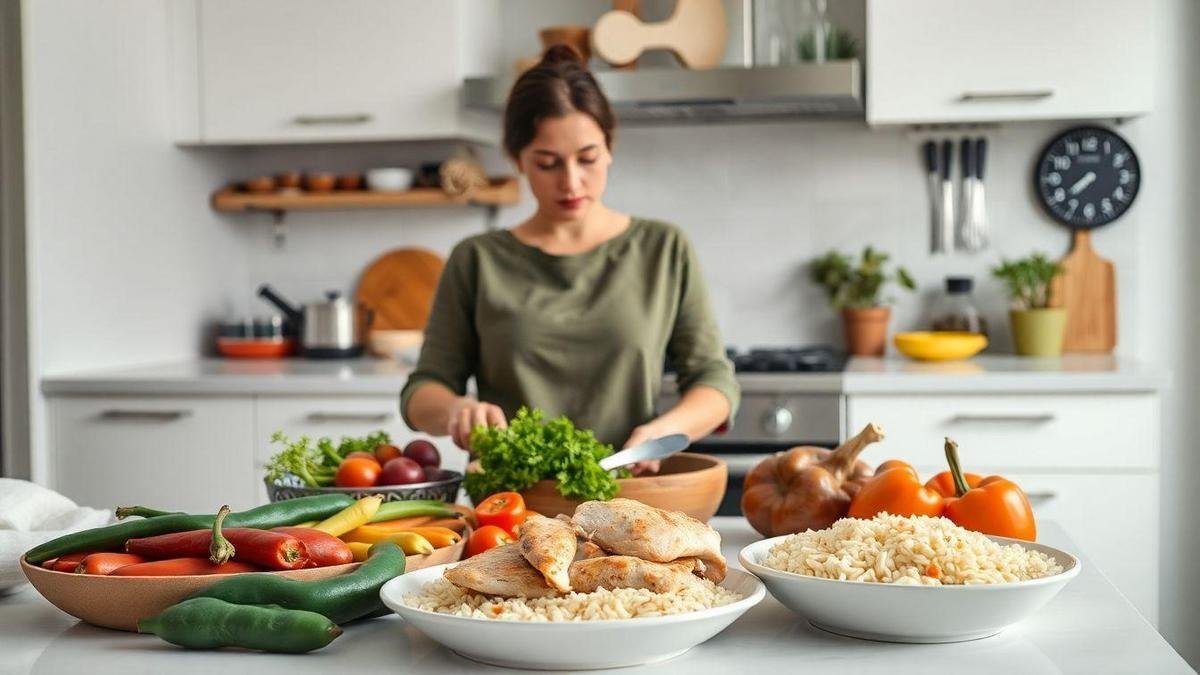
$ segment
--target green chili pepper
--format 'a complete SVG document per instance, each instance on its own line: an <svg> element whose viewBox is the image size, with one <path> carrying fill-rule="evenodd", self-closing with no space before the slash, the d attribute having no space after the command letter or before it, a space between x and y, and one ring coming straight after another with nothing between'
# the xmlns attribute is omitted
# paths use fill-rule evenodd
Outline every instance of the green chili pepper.
<svg viewBox="0 0 1200 675"><path fill-rule="evenodd" d="M69 553L86 550L101 551L123 549L126 540L169 533L212 528L216 516L175 513L169 513L140 520L128 521L62 536L31 549L24 558L32 565ZM224 523L224 527L242 527L268 529L327 518L352 504L354 499L344 494L328 494L282 501L231 514Z"/></svg>
<svg viewBox="0 0 1200 675"><path fill-rule="evenodd" d="M316 612L339 624L368 616L384 608L379 593L381 587L389 580L404 573L406 560L403 551L393 542L381 542L371 547L366 561L354 572L318 581L302 581L264 574L238 575L211 585L192 594L189 598L217 598L231 603L251 605L277 605L285 608Z"/></svg>
<svg viewBox="0 0 1200 675"><path fill-rule="evenodd" d="M234 604L211 598L195 598L178 603L156 616L138 621L138 632L151 633L173 644L194 649L212 649L226 647L236 647L280 653L303 653L322 648L343 633L342 629L326 617L313 612L281 608Z"/></svg>

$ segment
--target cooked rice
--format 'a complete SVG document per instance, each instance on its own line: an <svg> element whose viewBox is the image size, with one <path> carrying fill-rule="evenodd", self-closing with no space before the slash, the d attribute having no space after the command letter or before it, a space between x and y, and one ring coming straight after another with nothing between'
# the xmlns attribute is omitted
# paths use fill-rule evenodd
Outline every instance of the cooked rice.
<svg viewBox="0 0 1200 675"><path fill-rule="evenodd" d="M844 518L823 530L793 534L771 548L763 564L770 568L819 578L916 585L989 584L1029 580L1060 573L1064 570L1054 559L1038 551L1028 550L1016 544L1000 545L980 533L962 528L945 518L923 516L903 517L882 513L871 520Z"/></svg>
<svg viewBox="0 0 1200 675"><path fill-rule="evenodd" d="M705 580L684 591L669 594L655 593L645 589L624 588L614 590L602 589L589 593L571 593L560 596L540 598L497 598L463 590L444 579L440 578L425 585L420 593L407 595L402 599L406 605L428 611L458 616L501 620L558 622L637 618L681 614L725 605L739 600L743 596Z"/></svg>

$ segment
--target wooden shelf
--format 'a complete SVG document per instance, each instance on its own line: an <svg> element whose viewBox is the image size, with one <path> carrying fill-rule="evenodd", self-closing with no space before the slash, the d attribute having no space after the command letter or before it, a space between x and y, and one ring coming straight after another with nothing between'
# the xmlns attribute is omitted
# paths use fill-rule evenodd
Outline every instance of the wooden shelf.
<svg viewBox="0 0 1200 675"><path fill-rule="evenodd" d="M276 212L318 210L423 207L470 206L498 207L517 204L519 197L518 179L512 177L492 179L489 186L478 191L468 199L452 198L438 188L414 188L404 192L379 192L367 190L320 192L274 193L252 193L239 191L231 187L224 188L212 196L213 209L228 212L264 211Z"/></svg>

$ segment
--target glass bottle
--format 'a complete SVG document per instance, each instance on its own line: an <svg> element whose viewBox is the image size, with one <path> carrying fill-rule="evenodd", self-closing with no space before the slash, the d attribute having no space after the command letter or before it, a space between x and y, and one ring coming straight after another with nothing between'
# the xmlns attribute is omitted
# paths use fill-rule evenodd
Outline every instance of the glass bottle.
<svg viewBox="0 0 1200 675"><path fill-rule="evenodd" d="M934 308L932 326L934 331L949 331L977 333L987 335L986 320L975 305L972 297L973 285L973 277L946 277L945 284L945 295L938 300Z"/></svg>

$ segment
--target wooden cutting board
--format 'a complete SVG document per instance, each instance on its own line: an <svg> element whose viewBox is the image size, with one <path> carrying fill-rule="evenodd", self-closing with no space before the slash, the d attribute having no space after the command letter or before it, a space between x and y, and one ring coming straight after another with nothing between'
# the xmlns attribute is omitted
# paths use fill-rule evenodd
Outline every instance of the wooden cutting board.
<svg viewBox="0 0 1200 675"><path fill-rule="evenodd" d="M434 293L444 265L442 258L434 252L416 248L399 248L388 252L373 261L362 273L356 290L356 300L359 305L371 310L375 316L369 330L383 330L424 329L431 309Z"/></svg>
<svg viewBox="0 0 1200 675"><path fill-rule="evenodd" d="M676 0L674 11L667 20L659 22L644 22L629 11L615 10L602 15L592 27L592 49L604 60L614 66L622 66L636 61L643 51L654 49L669 49L684 67L695 69L715 68L720 64L724 54L727 38L727 28L722 0Z"/></svg>
<svg viewBox="0 0 1200 675"><path fill-rule="evenodd" d="M1064 352L1081 352L1104 353L1112 352L1117 341L1115 268L1112 262L1099 256L1092 246L1089 230L1074 230L1072 251L1060 261L1064 271L1051 286L1051 306L1067 308L1067 316L1063 348Z"/></svg>

